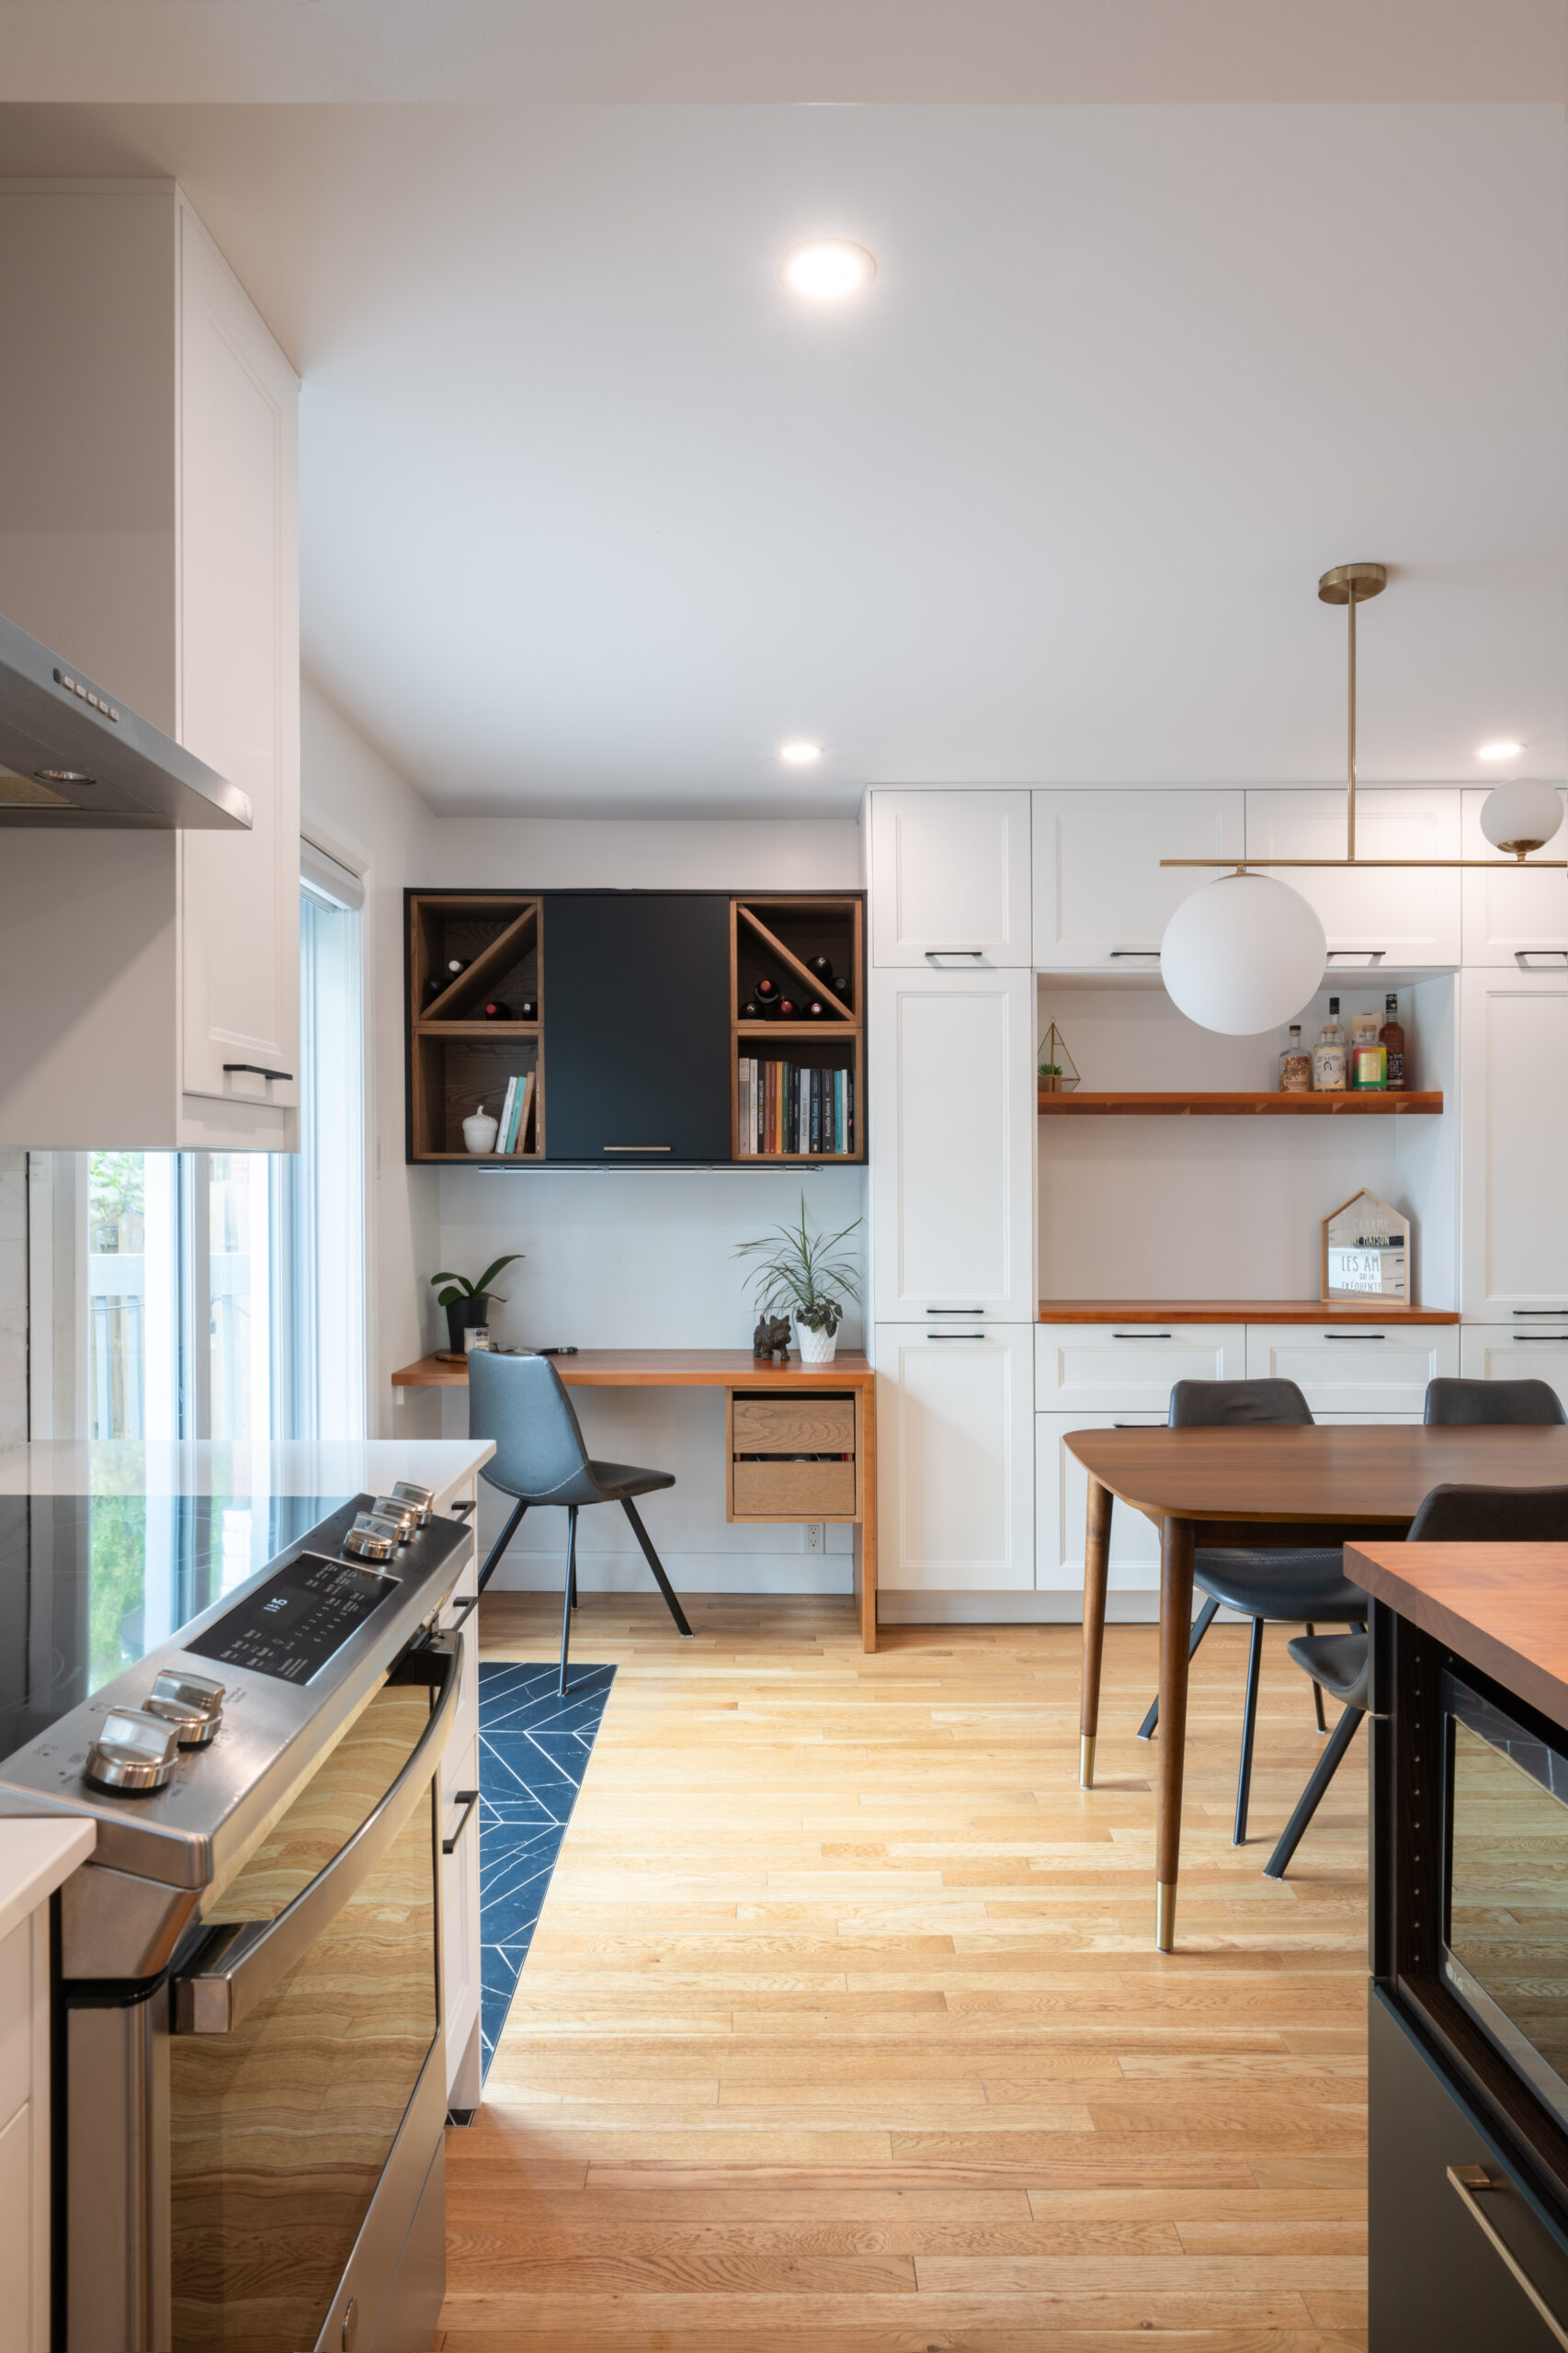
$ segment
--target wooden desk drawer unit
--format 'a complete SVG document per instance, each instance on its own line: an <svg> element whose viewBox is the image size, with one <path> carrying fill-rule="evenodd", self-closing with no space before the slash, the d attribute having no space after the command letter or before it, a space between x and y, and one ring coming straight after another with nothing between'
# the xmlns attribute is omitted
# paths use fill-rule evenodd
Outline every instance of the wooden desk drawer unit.
<svg viewBox="0 0 1568 2353"><path fill-rule="evenodd" d="M854 1520L859 1517L858 1420L859 1402L854 1393L813 1395L731 1392L729 1399L729 1519Z"/></svg>

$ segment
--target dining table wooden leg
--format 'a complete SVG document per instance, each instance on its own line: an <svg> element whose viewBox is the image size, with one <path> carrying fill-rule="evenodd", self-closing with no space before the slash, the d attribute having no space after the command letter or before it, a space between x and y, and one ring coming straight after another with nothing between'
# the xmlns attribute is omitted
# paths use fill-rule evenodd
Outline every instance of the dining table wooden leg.
<svg viewBox="0 0 1568 2353"><path fill-rule="evenodd" d="M1190 1521L1167 1517L1163 1522L1161 1538L1159 1770L1156 1834L1156 1948L1163 1952L1173 1950L1178 1862L1195 1554L1194 1528Z"/></svg>
<svg viewBox="0 0 1568 2353"><path fill-rule="evenodd" d="M1080 1731L1080 1786L1086 1790L1093 1786L1108 1583L1109 1540L1114 1498L1110 1490L1090 1475L1088 1479L1085 1571L1083 1658Z"/></svg>

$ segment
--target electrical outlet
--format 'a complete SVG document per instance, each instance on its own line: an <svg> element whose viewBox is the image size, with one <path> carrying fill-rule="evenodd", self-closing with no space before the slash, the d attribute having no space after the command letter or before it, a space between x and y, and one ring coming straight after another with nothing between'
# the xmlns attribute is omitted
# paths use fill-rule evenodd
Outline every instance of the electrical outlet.
<svg viewBox="0 0 1568 2353"><path fill-rule="evenodd" d="M823 1554L825 1550L825 1537L824 1523L805 1523L804 1531L804 1549L809 1553Z"/></svg>

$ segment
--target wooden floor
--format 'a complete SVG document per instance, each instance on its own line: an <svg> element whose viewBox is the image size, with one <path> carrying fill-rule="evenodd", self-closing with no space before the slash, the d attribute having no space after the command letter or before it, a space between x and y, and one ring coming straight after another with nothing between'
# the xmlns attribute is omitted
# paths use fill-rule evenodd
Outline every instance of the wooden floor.
<svg viewBox="0 0 1568 2353"><path fill-rule="evenodd" d="M1260 1867L1318 1752L1308 1687L1269 1633L1249 1847L1229 1844L1245 1630L1217 1628L1194 1664L1177 1952L1153 1952L1152 1753L1132 1737L1155 1678L1153 1630L1108 1632L1096 1792L1076 1789L1078 1630L906 1630L866 1658L846 1602L715 1598L691 1604L696 1642L678 1643L659 1602L589 1597L578 1620L581 1657L621 1669L477 2122L449 2136L449 2293L437 2344L465 2353L1113 2353L1165 2340L1187 2353L1346 2353L1364 2341L1365 1737L1357 1742L1286 1882L1265 1880ZM553 1603L496 1594L482 1613L488 1656L549 1657Z"/></svg>

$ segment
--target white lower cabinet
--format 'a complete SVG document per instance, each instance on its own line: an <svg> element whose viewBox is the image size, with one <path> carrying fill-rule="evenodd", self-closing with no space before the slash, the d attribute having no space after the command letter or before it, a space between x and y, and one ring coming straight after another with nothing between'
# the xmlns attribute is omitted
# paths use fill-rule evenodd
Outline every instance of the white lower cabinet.
<svg viewBox="0 0 1568 2353"><path fill-rule="evenodd" d="M1460 1330L1460 1372L1466 1378L1485 1381L1537 1378L1550 1383L1568 1411L1568 1321L1538 1324L1535 1319L1521 1319L1517 1326L1469 1325Z"/></svg>
<svg viewBox="0 0 1568 2353"><path fill-rule="evenodd" d="M1324 1324L1246 1326L1246 1374L1249 1379L1281 1378L1296 1381L1317 1420L1358 1415L1386 1421L1424 1413L1426 1384L1431 1379L1457 1374L1459 1368L1458 1325L1359 1325L1333 1328Z"/></svg>
<svg viewBox="0 0 1568 2353"><path fill-rule="evenodd" d="M1122 1413L1045 1412L1035 1415L1036 1586L1040 1591L1070 1590L1081 1594L1084 1581L1088 1474L1064 1443L1070 1432L1120 1427L1158 1427L1165 1425L1165 1412ZM1155 1525L1130 1506L1117 1502L1112 1510L1108 1584L1112 1590L1157 1591L1160 1579L1160 1541Z"/></svg>
<svg viewBox="0 0 1568 2353"><path fill-rule="evenodd" d="M872 1357L879 1377L879 1586L888 1590L971 1591L1029 1590L1034 1585L1032 1327L995 1327L974 1338L915 1324L879 1324L875 1329Z"/></svg>
<svg viewBox="0 0 1568 2353"><path fill-rule="evenodd" d="M1245 1327L1240 1324L1040 1324L1036 1334L1035 1405L1038 1413L1068 1408L1085 1416L1116 1409L1153 1413L1164 1420L1173 1385L1181 1379L1243 1379L1245 1370Z"/></svg>

